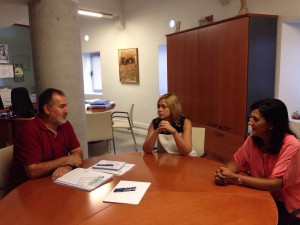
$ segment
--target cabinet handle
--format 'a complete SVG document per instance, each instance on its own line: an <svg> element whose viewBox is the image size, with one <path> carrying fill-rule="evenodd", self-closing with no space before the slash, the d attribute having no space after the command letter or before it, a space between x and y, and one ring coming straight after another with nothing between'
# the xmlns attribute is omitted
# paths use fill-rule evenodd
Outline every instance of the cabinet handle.
<svg viewBox="0 0 300 225"><path fill-rule="evenodd" d="M219 137L223 137L224 135L224 134L214 131L213 130L213 134L214 134Z"/></svg>
<svg viewBox="0 0 300 225"><path fill-rule="evenodd" d="M218 126L219 129L226 130L230 130L231 128L230 127L219 125L221 126Z"/></svg>

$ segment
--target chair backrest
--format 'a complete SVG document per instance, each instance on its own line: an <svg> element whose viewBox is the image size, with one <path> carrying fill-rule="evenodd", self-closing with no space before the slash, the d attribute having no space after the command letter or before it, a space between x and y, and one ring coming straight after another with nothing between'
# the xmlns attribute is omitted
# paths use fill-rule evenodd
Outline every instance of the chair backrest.
<svg viewBox="0 0 300 225"><path fill-rule="evenodd" d="M11 167L13 158L13 145L3 148L0 149L0 200L3 196L4 198L5 193L8 192L9 188L10 188L8 185L8 179L9 171Z"/></svg>
<svg viewBox="0 0 300 225"><path fill-rule="evenodd" d="M13 112L19 116L24 117L30 117L34 116L34 107L31 101L28 91L25 87L16 87L18 88L13 88L11 92L11 101Z"/></svg>
<svg viewBox="0 0 300 225"><path fill-rule="evenodd" d="M196 151L198 156L201 156L204 152L205 133L205 128L199 127L192 127L192 145Z"/></svg>
<svg viewBox="0 0 300 225"><path fill-rule="evenodd" d="M111 111L106 111L104 112L103 112L86 113L87 131L87 138L88 142L106 140L112 140L113 138L112 124L111 115Z"/></svg>
<svg viewBox="0 0 300 225"><path fill-rule="evenodd" d="M4 108L5 110L4 105L0 94L0 110L4 110Z"/></svg>

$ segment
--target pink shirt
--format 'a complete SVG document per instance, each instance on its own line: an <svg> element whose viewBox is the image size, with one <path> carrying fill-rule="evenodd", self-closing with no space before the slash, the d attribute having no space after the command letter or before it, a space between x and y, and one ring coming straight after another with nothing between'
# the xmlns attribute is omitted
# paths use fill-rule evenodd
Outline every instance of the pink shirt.
<svg viewBox="0 0 300 225"><path fill-rule="evenodd" d="M298 140L292 135L287 135L284 139L282 147L277 155L273 155L263 152L255 146L250 135L243 144L234 155L234 159L239 166L242 171L250 171L251 176L255 177L266 178L277 178L281 177L283 179L284 185L282 189L277 192L273 193L274 197L279 200L284 202L286 209L290 212L300 207L300 144Z"/></svg>

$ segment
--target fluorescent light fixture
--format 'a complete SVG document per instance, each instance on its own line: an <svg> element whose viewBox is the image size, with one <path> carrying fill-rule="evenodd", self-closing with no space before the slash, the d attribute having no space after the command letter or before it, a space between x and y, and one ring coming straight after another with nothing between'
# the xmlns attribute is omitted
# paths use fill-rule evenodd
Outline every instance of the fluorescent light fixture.
<svg viewBox="0 0 300 225"><path fill-rule="evenodd" d="M112 19L113 17L113 15L111 14L105 13L95 12L83 10L78 10L78 14L83 15L85 15L95 17L101 18L101 17L105 18L109 18Z"/></svg>

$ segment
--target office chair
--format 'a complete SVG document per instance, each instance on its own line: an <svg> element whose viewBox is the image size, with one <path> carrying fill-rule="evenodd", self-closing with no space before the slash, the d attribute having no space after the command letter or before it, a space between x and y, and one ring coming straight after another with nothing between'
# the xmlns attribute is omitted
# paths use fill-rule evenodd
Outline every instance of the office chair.
<svg viewBox="0 0 300 225"><path fill-rule="evenodd" d="M115 147L113 132L112 128L111 111L107 111L103 112L100 112L86 113L87 131L87 137L88 143L92 143L90 144L96 143L100 141L106 140L107 146L108 146L109 141L113 140L113 146L114 154L116 154Z"/></svg>
<svg viewBox="0 0 300 225"><path fill-rule="evenodd" d="M133 111L134 105L132 102L131 108L129 113L124 111L114 111L112 114L113 129L123 129L130 130L134 143L134 147L137 152L138 150L138 149L135 137L133 131L133 126L132 122L133 116Z"/></svg>
<svg viewBox="0 0 300 225"><path fill-rule="evenodd" d="M0 110L4 110L5 109L2 99L0 94L0 96Z"/></svg>
<svg viewBox="0 0 300 225"><path fill-rule="evenodd" d="M13 114L18 116L21 117L32 117L36 114L35 113L34 107L29 96L28 90L24 87L16 87L18 88L13 88L11 92L11 102L12 106Z"/></svg>
<svg viewBox="0 0 300 225"><path fill-rule="evenodd" d="M13 145L3 148L0 149L0 199L1 199L13 188L8 186L8 177L10 168L12 164L13 156Z"/></svg>
<svg viewBox="0 0 300 225"><path fill-rule="evenodd" d="M204 151L205 133L205 128L199 127L192 127L192 145L196 151L198 156L204 158L208 155Z"/></svg>

